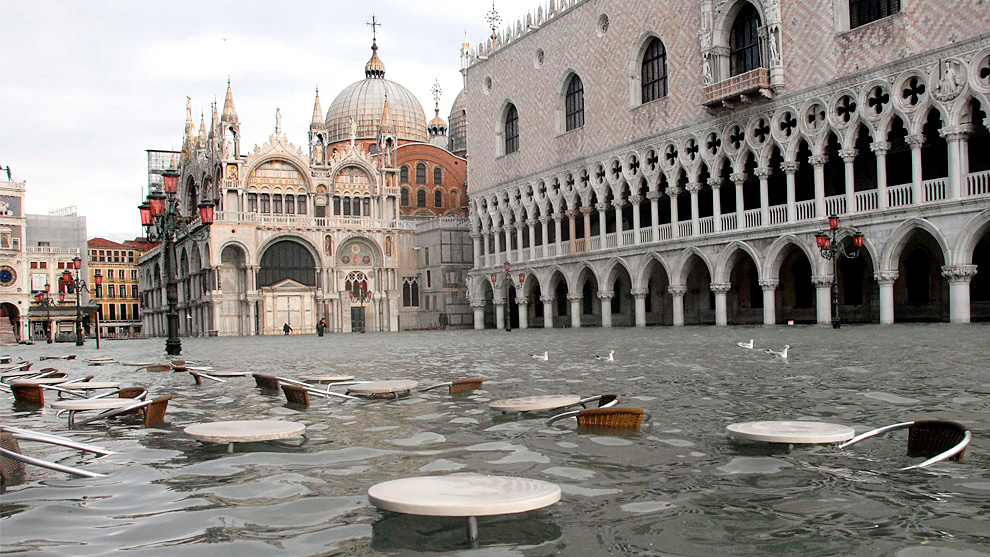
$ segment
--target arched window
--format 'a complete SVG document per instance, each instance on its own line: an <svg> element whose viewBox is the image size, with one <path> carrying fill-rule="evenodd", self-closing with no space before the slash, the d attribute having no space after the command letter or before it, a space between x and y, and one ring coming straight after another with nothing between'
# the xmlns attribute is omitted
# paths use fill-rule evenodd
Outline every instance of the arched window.
<svg viewBox="0 0 990 557"><path fill-rule="evenodd" d="M849 0L849 6L850 28L854 28L887 17L900 11L900 0Z"/></svg>
<svg viewBox="0 0 990 557"><path fill-rule="evenodd" d="M409 206L409 189L404 186L401 190L400 206Z"/></svg>
<svg viewBox="0 0 990 557"><path fill-rule="evenodd" d="M730 31L729 41L730 57L730 76L735 76L755 69L761 66L759 47L758 28L760 24L759 14L752 4L746 2L737 14Z"/></svg>
<svg viewBox="0 0 990 557"><path fill-rule="evenodd" d="M273 203L272 212L278 214L283 213L282 200L282 194L273 194L272 199Z"/></svg>
<svg viewBox="0 0 990 557"><path fill-rule="evenodd" d="M426 167L425 163L419 162L416 167L416 184L426 184Z"/></svg>
<svg viewBox="0 0 990 557"><path fill-rule="evenodd" d="M403 166L401 167L400 172L400 182L405 183L409 182L409 170L408 166Z"/></svg>
<svg viewBox="0 0 990 557"><path fill-rule="evenodd" d="M506 113L504 127L505 154L509 154L518 151L519 145L518 113L514 104L509 104Z"/></svg>
<svg viewBox="0 0 990 557"><path fill-rule="evenodd" d="M261 194L260 198L261 200L261 213L271 213L270 204L270 194Z"/></svg>
<svg viewBox="0 0 990 557"><path fill-rule="evenodd" d="M666 96L668 91L667 84L666 52L662 41L658 38L652 38L643 56L641 77L642 89L642 103L646 103Z"/></svg>
<svg viewBox="0 0 990 557"><path fill-rule="evenodd" d="M295 214L295 196L290 194L285 195L285 214Z"/></svg>
<svg viewBox="0 0 990 557"><path fill-rule="evenodd" d="M342 207L343 211L342 216L351 216L351 197L342 197Z"/></svg>
<svg viewBox="0 0 990 557"><path fill-rule="evenodd" d="M333 215L341 215L341 198L338 196L333 196Z"/></svg>
<svg viewBox="0 0 990 557"><path fill-rule="evenodd" d="M306 195L300 195L296 197L297 203L297 214L302 215L306 215L308 212L307 208L308 204L308 200Z"/></svg>
<svg viewBox="0 0 990 557"><path fill-rule="evenodd" d="M583 83L578 75L573 75L568 83L565 98L565 128L567 132L584 126L584 110Z"/></svg>
<svg viewBox="0 0 990 557"><path fill-rule="evenodd" d="M417 192L417 207L426 207L426 189L419 189Z"/></svg>
<svg viewBox="0 0 990 557"><path fill-rule="evenodd" d="M456 208L460 208L459 195L459 191L455 189L450 191L449 198L451 207Z"/></svg>
<svg viewBox="0 0 990 557"><path fill-rule="evenodd" d="M434 206L438 208L442 207L442 190L438 189L436 189L434 193Z"/></svg>
<svg viewBox="0 0 990 557"><path fill-rule="evenodd" d="M433 181L434 185L441 185L442 181L442 171L440 166L435 166L433 173Z"/></svg>

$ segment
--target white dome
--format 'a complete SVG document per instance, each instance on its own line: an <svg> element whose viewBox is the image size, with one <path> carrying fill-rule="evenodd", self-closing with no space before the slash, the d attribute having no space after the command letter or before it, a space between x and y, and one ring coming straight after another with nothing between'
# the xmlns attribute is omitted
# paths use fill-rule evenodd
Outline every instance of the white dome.
<svg viewBox="0 0 990 557"><path fill-rule="evenodd" d="M427 138L427 123L422 106L413 94L400 84L381 78L371 77L352 84L339 93L328 110L325 123L328 133L328 143L350 140L351 131L350 118L353 117L357 127L356 136L358 138L376 138L381 119L387 93L390 121L395 127L397 138L403 140L426 142Z"/></svg>

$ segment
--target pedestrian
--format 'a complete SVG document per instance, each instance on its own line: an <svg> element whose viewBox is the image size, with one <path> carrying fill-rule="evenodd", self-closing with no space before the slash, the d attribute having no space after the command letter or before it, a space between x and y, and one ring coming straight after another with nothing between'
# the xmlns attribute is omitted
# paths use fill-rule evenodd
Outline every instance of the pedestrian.
<svg viewBox="0 0 990 557"><path fill-rule="evenodd" d="M326 323L325 318L321 318L316 327L316 330L319 337L320 337L324 336L324 332L326 328Z"/></svg>
<svg viewBox="0 0 990 557"><path fill-rule="evenodd" d="M285 335L289 335L292 330L293 330L289 325L287 322L283 325L283 332Z"/></svg>

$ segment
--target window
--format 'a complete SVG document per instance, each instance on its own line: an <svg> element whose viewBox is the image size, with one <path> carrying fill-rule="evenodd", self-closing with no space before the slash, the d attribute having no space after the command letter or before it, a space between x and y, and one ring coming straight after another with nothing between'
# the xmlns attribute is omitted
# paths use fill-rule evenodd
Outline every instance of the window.
<svg viewBox="0 0 990 557"><path fill-rule="evenodd" d="M127 317L126 304L120 304L120 320L127 320Z"/></svg>
<svg viewBox="0 0 990 557"><path fill-rule="evenodd" d="M431 288L432 286L431 275L431 271L427 269L426 274L427 284L427 288Z"/></svg>
<svg viewBox="0 0 990 557"><path fill-rule="evenodd" d="M436 189L434 193L434 206L438 208L442 207L442 192L440 189Z"/></svg>
<svg viewBox="0 0 990 557"><path fill-rule="evenodd" d="M426 167L425 163L419 162L416 167L416 184L426 184Z"/></svg>
<svg viewBox="0 0 990 557"><path fill-rule="evenodd" d="M666 52L662 41L658 38L653 38L649 44L643 57L641 78L642 86L642 102L646 103L666 96L668 91L667 86Z"/></svg>
<svg viewBox="0 0 990 557"><path fill-rule="evenodd" d="M738 13L730 31L729 41L730 57L730 76L735 76L755 69L761 66L759 48L759 40L757 31L760 24L759 16L754 6L746 2Z"/></svg>
<svg viewBox="0 0 990 557"><path fill-rule="evenodd" d="M297 214L302 215L306 215L308 212L307 208L308 204L308 197L304 195L300 195L296 197L297 203Z"/></svg>
<svg viewBox="0 0 990 557"><path fill-rule="evenodd" d="M370 204L370 198L366 197L362 199L363 207L363 211L364 215L369 216L371 215Z"/></svg>
<svg viewBox="0 0 990 557"><path fill-rule="evenodd" d="M505 154L509 154L518 151L519 145L518 113L514 104L510 104L507 109L505 118L504 129Z"/></svg>
<svg viewBox="0 0 990 557"><path fill-rule="evenodd" d="M131 298L138 298L139 296L138 285L131 285Z"/></svg>
<svg viewBox="0 0 990 557"><path fill-rule="evenodd" d="M438 167L434 167L433 176L433 181L434 185L441 185L442 181L442 171L440 166L436 166Z"/></svg>
<svg viewBox="0 0 990 557"><path fill-rule="evenodd" d="M341 200L339 196L335 196L333 199L333 214L336 215L340 215L341 213Z"/></svg>
<svg viewBox="0 0 990 557"><path fill-rule="evenodd" d="M270 198L269 194L261 194L260 199L261 202L260 207L260 213L270 213Z"/></svg>
<svg viewBox="0 0 990 557"><path fill-rule="evenodd" d="M579 76L573 75L568 83L565 98L565 128L567 132L584 126L584 111L583 84Z"/></svg>
<svg viewBox="0 0 990 557"><path fill-rule="evenodd" d="M118 277L121 281L125 280L125 271L124 269L120 269L119 271L118 269Z"/></svg>
<svg viewBox="0 0 990 557"><path fill-rule="evenodd" d="M408 166L402 166L400 170L400 182L405 183L409 182L409 170Z"/></svg>
<svg viewBox="0 0 990 557"><path fill-rule="evenodd" d="M355 197L352 201L352 216L359 216L362 214L361 209L361 198Z"/></svg>
<svg viewBox="0 0 990 557"><path fill-rule="evenodd" d="M413 278L406 278L403 282L402 293L403 307L419 307L419 293L417 280Z"/></svg>
<svg viewBox="0 0 990 557"><path fill-rule="evenodd" d="M409 206L409 189L405 187L401 188L401 193L400 202L401 206Z"/></svg>
<svg viewBox="0 0 990 557"><path fill-rule="evenodd" d="M900 0L849 0L850 28L858 27L894 14L900 12Z"/></svg>
<svg viewBox="0 0 990 557"><path fill-rule="evenodd" d="M114 298L116 290L114 285L107 285L107 297L110 298Z"/></svg>
<svg viewBox="0 0 990 557"><path fill-rule="evenodd" d="M109 320L111 321L115 321L116 319L116 305L114 304L108 304L109 312Z"/></svg>
<svg viewBox="0 0 990 557"><path fill-rule="evenodd" d="M282 194L274 194L272 197L273 202L273 206L272 211L274 213L279 214L283 212L282 199Z"/></svg>
<svg viewBox="0 0 990 557"><path fill-rule="evenodd" d="M102 298L103 293L102 290L102 285L95 285L94 292L94 296L97 298Z"/></svg>
<svg viewBox="0 0 990 557"><path fill-rule="evenodd" d="M131 311L132 319L137 320L139 319L139 315L138 304L131 304Z"/></svg>
<svg viewBox="0 0 990 557"><path fill-rule="evenodd" d="M254 213L258 212L258 195L254 193L250 193L248 196L248 212L254 212Z"/></svg>
<svg viewBox="0 0 990 557"><path fill-rule="evenodd" d="M138 279L137 270L131 270L130 273L130 280L135 282L139 280Z"/></svg>
<svg viewBox="0 0 990 557"><path fill-rule="evenodd" d="M423 189L419 189L417 192L417 207L426 207L426 191Z"/></svg>
<svg viewBox="0 0 990 557"><path fill-rule="evenodd" d="M285 214L294 214L295 210L295 196L286 194L285 199Z"/></svg>
<svg viewBox="0 0 990 557"><path fill-rule="evenodd" d="M342 200L342 210L343 208L342 216L351 216L351 201L350 197L344 197Z"/></svg>

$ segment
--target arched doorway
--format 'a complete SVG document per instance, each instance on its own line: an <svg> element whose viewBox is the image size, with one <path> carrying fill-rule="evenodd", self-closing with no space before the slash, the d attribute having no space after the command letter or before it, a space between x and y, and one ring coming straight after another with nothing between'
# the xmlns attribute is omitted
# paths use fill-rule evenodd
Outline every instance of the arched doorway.
<svg viewBox="0 0 990 557"><path fill-rule="evenodd" d="M646 276L646 288L647 292L645 300L646 325L671 325L673 320L670 294L668 290L669 280L665 267L656 259L652 259L647 265Z"/></svg>
<svg viewBox="0 0 990 557"><path fill-rule="evenodd" d="M2 303L0 306L0 326L7 328L13 332L14 339L18 341L20 340L20 312L14 304L8 303Z"/></svg>
<svg viewBox="0 0 990 557"><path fill-rule="evenodd" d="M790 244L785 250L779 273L779 285L776 292L777 323L786 323L791 320L797 323L816 323L816 295L812 281L812 271L811 264L806 254L794 244Z"/></svg>
<svg viewBox="0 0 990 557"><path fill-rule="evenodd" d="M686 286L686 292L684 296L684 321L685 325L694 324L715 324L714 299L715 295L711 290L711 276L707 264L698 255L692 255L685 264Z"/></svg>
<svg viewBox="0 0 990 557"><path fill-rule="evenodd" d="M948 284L941 274L941 269L944 264L944 257L941 249L934 237L927 231L916 229L905 241L898 262L898 277L894 284L894 322L915 321L929 322L948 321Z"/></svg>
<svg viewBox="0 0 990 557"><path fill-rule="evenodd" d="M222 294L218 310L219 315L218 334L228 336L239 336L252 333L257 329L249 322L250 316L249 308L244 295L247 290L246 261L246 253L239 245L228 245L221 250L221 264L219 270L219 288Z"/></svg>
<svg viewBox="0 0 990 557"><path fill-rule="evenodd" d="M879 287L873 279L874 273L874 264L868 250L864 247L859 249L859 255L852 259L841 257L837 259L837 279L839 304L838 313L841 322L858 323L879 322L879 305L873 302L879 299ZM848 253L855 250L851 236L838 241L843 243L844 248Z"/></svg>
<svg viewBox="0 0 990 557"><path fill-rule="evenodd" d="M978 242L973 252L972 264L977 266L977 273L970 282L971 321L990 321L990 227Z"/></svg>
<svg viewBox="0 0 990 557"><path fill-rule="evenodd" d="M296 333L312 332L315 328L316 316L315 298L316 276L316 265L311 250L302 244L292 239L283 239L275 242L268 246L262 255L258 273L258 287L261 293L260 309L263 334L281 334L286 323Z"/></svg>
<svg viewBox="0 0 990 557"><path fill-rule="evenodd" d="M729 277L732 287L727 296L726 304L727 308L727 323L732 324L758 324L763 322L763 296L762 289L759 283L759 269L750 254L740 248L735 253L731 262L731 271Z"/></svg>

